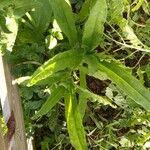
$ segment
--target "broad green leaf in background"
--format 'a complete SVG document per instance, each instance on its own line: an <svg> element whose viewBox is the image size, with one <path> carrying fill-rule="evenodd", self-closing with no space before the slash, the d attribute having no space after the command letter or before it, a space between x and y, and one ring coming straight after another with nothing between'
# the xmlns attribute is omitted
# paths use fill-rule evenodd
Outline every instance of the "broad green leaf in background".
<svg viewBox="0 0 150 150"><path fill-rule="evenodd" d="M32 18L32 23L35 28L37 32L43 33L47 28L49 25L50 19L51 21L52 13L52 9L50 3L50 1L48 0L38 0L39 5L35 8L35 10L30 13Z"/></svg>
<svg viewBox="0 0 150 150"><path fill-rule="evenodd" d="M0 50L1 52L7 50L12 51L14 45L16 40L16 38L18 31L18 25L17 21L13 15L13 14L9 16L8 16L4 19L6 19L6 26L11 33L6 33L2 32L1 34L0 41Z"/></svg>
<svg viewBox="0 0 150 150"><path fill-rule="evenodd" d="M51 5L54 13L55 18L57 21L61 29L65 34L68 38L71 45L72 46L76 45L78 41L77 33L75 25L75 23L73 15L71 8L71 7L66 0L50 0Z"/></svg>
<svg viewBox="0 0 150 150"><path fill-rule="evenodd" d="M84 128L82 124L82 120L80 112L78 108L77 101L76 97L75 99L75 94L72 93L72 92L65 94L65 109L66 109L65 111L67 123L67 127L69 134L70 139L72 144L75 148L77 150L87 150L87 147L85 133Z"/></svg>
<svg viewBox="0 0 150 150"><path fill-rule="evenodd" d="M95 4L91 10L90 13L89 17L86 23L85 23L82 42L82 47L87 51L91 50L95 48L100 44L102 37L104 29L104 24L106 20L107 14L107 5L105 0L97 0Z"/></svg>
<svg viewBox="0 0 150 150"><path fill-rule="evenodd" d="M132 99L138 104L142 106L145 110L150 111L150 91L143 86L140 81L139 81L129 73L125 67L123 67L112 61L111 63L106 61L100 61L100 64L99 62L98 67L101 72L105 72L110 79L122 90Z"/></svg>
<svg viewBox="0 0 150 150"><path fill-rule="evenodd" d="M51 92L51 94L47 100L43 105L39 111L33 116L33 119L35 119L42 116L46 114L56 105L58 101L62 98L65 91L65 88L62 86L57 86L59 87L54 87Z"/></svg>
<svg viewBox="0 0 150 150"><path fill-rule="evenodd" d="M83 4L83 5L79 13L78 15L77 13L77 17L76 22L80 23L81 22L85 20L88 16L92 7L95 3L96 0L86 0Z"/></svg>
<svg viewBox="0 0 150 150"><path fill-rule="evenodd" d="M17 4L17 9L15 9L15 15L18 16L22 16L20 15L25 13L22 13L26 10L33 8L32 11L28 12L26 12L26 16L23 21L24 25L24 27L18 34L18 39L20 42L21 43L35 43L33 42L42 43L44 40L44 34L47 29L49 25L52 20L52 11L51 6L49 0L39 0L35 2L37 3L30 1L32 2L26 3L28 2L20 3L19 6Z"/></svg>
<svg viewBox="0 0 150 150"><path fill-rule="evenodd" d="M13 3L13 0L1 0L0 3L0 10L9 5Z"/></svg>
<svg viewBox="0 0 150 150"><path fill-rule="evenodd" d="M31 10L31 9L36 7L38 3L37 1L31 0L1 0L0 3L0 10L2 10L6 7L12 7L14 16L17 18L18 18L22 17L25 13Z"/></svg>
<svg viewBox="0 0 150 150"><path fill-rule="evenodd" d="M24 13L31 11L31 10L36 8L40 6L40 3L38 1L32 0L14 0L16 1L11 0L13 1L14 9L14 15L16 19L17 17L17 19L22 17L22 16L26 14Z"/></svg>
<svg viewBox="0 0 150 150"><path fill-rule="evenodd" d="M31 86L44 79L48 77L49 76L53 76L56 72L69 68L67 69L71 69L75 68L81 63L83 55L82 53L76 50L71 50L61 53L58 54L49 60L40 67L35 72L29 81L28 86Z"/></svg>

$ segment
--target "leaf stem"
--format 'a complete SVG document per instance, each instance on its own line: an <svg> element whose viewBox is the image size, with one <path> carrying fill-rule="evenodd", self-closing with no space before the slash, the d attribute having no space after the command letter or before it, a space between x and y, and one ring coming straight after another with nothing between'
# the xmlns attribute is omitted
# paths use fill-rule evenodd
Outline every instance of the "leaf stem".
<svg viewBox="0 0 150 150"><path fill-rule="evenodd" d="M141 51L150 53L150 50L149 49L145 49L138 47L132 46L125 43L120 43L122 42L117 41L104 33L104 37L105 36L109 39L116 43L116 44L121 45L127 48L134 49Z"/></svg>
<svg viewBox="0 0 150 150"><path fill-rule="evenodd" d="M82 119L84 116L87 104L87 101L83 94L80 94L79 99L79 108L81 115ZM82 68L80 68L80 86L85 89L86 89L86 85L87 87L86 82L86 75L84 71L83 72Z"/></svg>

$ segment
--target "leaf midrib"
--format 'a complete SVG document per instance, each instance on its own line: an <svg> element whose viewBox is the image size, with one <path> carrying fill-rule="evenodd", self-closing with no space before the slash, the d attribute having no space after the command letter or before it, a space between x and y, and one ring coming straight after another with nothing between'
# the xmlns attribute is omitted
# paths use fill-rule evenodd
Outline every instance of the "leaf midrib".
<svg viewBox="0 0 150 150"><path fill-rule="evenodd" d="M141 92L136 90L131 86L133 85L131 85L125 80L123 80L125 79L121 77L118 75L119 74L110 69L106 67L102 64L101 63L102 66L111 72L115 75L117 75L118 78L122 80L124 81L122 82L124 82L128 85L129 85L130 88L138 94L144 98L144 100L150 103L150 101L148 101L146 97L140 93ZM143 106L143 103L142 106L144 107L146 106ZM110 77L109 77L110 79L112 78ZM138 101L134 100L136 102ZM109 76L109 75L108 74L108 76ZM138 102L139 103L139 100Z"/></svg>

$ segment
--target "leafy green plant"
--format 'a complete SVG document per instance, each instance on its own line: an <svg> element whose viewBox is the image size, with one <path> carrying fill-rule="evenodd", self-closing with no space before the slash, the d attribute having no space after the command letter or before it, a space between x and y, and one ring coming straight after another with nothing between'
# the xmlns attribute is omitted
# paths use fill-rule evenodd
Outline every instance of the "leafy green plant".
<svg viewBox="0 0 150 150"><path fill-rule="evenodd" d="M107 10L107 5L105 0L97 0L90 11L89 16L84 26L83 33L83 37L81 43L78 42L77 33L73 16L69 3L62 0L58 2L52 0L51 3L56 21L57 21L60 28L68 38L70 43L70 48L72 47L73 50L66 51L58 54L52 58L43 65L33 74L28 82L28 86L34 85L40 81L45 79L48 77L54 78L55 74L64 70L69 71L67 80L61 81L57 80L55 84L58 86L58 90L56 91L52 89L52 94L45 104L43 105L41 109L36 115L39 116L46 114L63 96L65 100L66 115L68 131L70 136L71 142L75 148L79 150L87 149L85 135L83 128L81 115L79 107L86 108L79 105L87 105L79 101L86 101L82 95L84 94L79 95L79 100L77 100L76 93L79 94L75 87L75 82L71 75L75 70L79 70L80 76L80 86L86 90L86 83L83 83L84 78L86 78L86 73L82 73L83 69L81 68L86 68L88 74L96 73L97 71L105 73L108 77L111 80L133 100L148 111L150 111L150 92L136 79L127 70L123 65L117 63L113 60L107 60L107 58L101 58L101 56L92 51L100 44L104 30L104 23L106 22ZM59 90L60 86L64 86L64 90ZM94 71L88 66L92 65L95 70ZM91 56L93 57L94 63L91 63ZM106 100L101 97L101 99Z"/></svg>
<svg viewBox="0 0 150 150"><path fill-rule="evenodd" d="M65 116L69 135L71 143L76 150L87 150L90 146L87 142L87 136L86 131L89 129L84 129L84 118L89 109L87 103L90 102L96 101L107 109L107 107L117 108L117 106L121 106L123 110L128 107L132 109L139 108L142 112L147 111L147 114L150 110L150 91L144 87L140 80L133 76L132 70L119 61L114 58L109 51L108 43L110 42L110 49L112 50L116 46L132 55L132 50L140 51L149 55L150 50L146 42L149 37L143 38L142 36L138 37L135 33L141 30L145 33L146 31L142 29L138 29L134 32L132 24L133 22L129 14L138 11L146 3L143 1L139 1L133 8L129 1L115 0L86 0L77 14L72 10L72 6L69 0L47 0L43 1L39 0L35 2L33 1L27 4L23 1L14 3L13 1L0 2L2 6L0 8L4 11L3 7L7 8L11 7L12 4L15 5L13 12L10 18L16 23L17 30L14 31L5 26L6 11L1 17L3 22L1 25L2 34L9 38L5 38L5 41L1 41L1 51L6 48L11 50L16 39L16 42L14 48L16 52L14 50L15 57L10 60L14 62L24 60L23 64L27 64L24 71L18 71L18 77L22 76L20 72L24 75L29 76L24 83L25 86L29 87L33 86L33 89L28 88L22 89L24 99L31 100L34 96L34 87L39 86L44 86L48 91L49 95L43 106L41 101L35 102L30 101L28 106L35 105L39 107L30 107L30 109L36 109L38 110L32 118L33 119L37 119L51 112L57 105L57 103L63 102L65 109ZM109 149L113 147L117 148L117 138L113 130L118 129L118 124L123 122L125 120L119 120L115 120L107 124L106 132L101 134L106 134L107 138L103 137L96 143L101 148ZM102 80L109 80L113 84L115 88L111 87L109 89L112 93L106 93L105 96L94 93L87 87L87 75ZM142 137L138 139L139 145L149 138L149 134L145 131ZM99 130L103 129L100 124L90 112L90 116ZM125 144L127 138L131 140L131 131L122 141L121 145L125 148ZM131 119L125 127L135 125L139 123ZM146 73L149 79L149 65L146 65ZM48 147L48 140L46 140L46 146L42 143L43 147ZM11 40L10 39L12 33L16 33ZM20 21L21 26L18 26L17 21ZM8 40L12 45L11 46L7 45ZM136 118L135 115L130 112L129 114ZM107 122L105 118L101 117L101 119ZM127 13L127 17L124 17L124 13ZM37 66L31 67L31 63ZM18 53L20 60L16 57ZM116 96L122 95L120 99ZM122 104L122 100L127 106ZM15 35L18 30L18 36ZM117 92L118 95L112 95ZM19 9L19 5L23 6ZM129 116L126 112L125 116ZM114 136L114 140L110 138ZM119 99L120 103L116 101ZM100 52L102 49L103 53ZM6 33L10 31L11 33Z"/></svg>

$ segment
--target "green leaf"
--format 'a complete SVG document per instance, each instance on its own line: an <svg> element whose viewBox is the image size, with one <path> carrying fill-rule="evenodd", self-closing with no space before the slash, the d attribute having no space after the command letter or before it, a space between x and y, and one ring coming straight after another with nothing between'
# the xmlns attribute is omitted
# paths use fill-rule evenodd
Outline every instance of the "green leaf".
<svg viewBox="0 0 150 150"><path fill-rule="evenodd" d="M0 51L3 51L7 50L12 51L14 45L16 40L16 38L18 31L18 23L14 16L13 15L12 13L11 15L6 17L5 20L6 18L6 25L7 29L12 33L6 33L2 32L1 34L0 41ZM4 50L3 49L4 47Z"/></svg>
<svg viewBox="0 0 150 150"><path fill-rule="evenodd" d="M88 66L88 73L92 74L93 75L97 70L97 65L99 61L95 56L96 55L90 55L92 54L89 55L85 55L83 62L84 60L84 64L85 62Z"/></svg>
<svg viewBox="0 0 150 150"><path fill-rule="evenodd" d="M77 101L76 97L75 99L75 93L74 95L71 91L70 94L66 94L65 97L65 108L66 112L64 113L66 113L67 125L68 130L70 139L72 144L75 148L77 150L87 150L87 147L85 133L84 128L82 124L82 120L80 112L78 108Z"/></svg>
<svg viewBox="0 0 150 150"><path fill-rule="evenodd" d="M87 106L87 102L86 98L84 94L80 93L79 98L79 104L78 105L81 115L82 119L84 117L86 108ZM86 78L86 74L85 74L83 70L82 72L82 66L79 71L80 71L80 85L82 88L86 88L87 87Z"/></svg>
<svg viewBox="0 0 150 150"><path fill-rule="evenodd" d="M135 48L139 49L137 48L141 49L139 48L144 49L145 49L150 51L150 48L141 42L134 32L134 30L127 24L123 27L121 27L123 34L126 39L130 40L131 43L134 47L135 45Z"/></svg>
<svg viewBox="0 0 150 150"><path fill-rule="evenodd" d="M108 14L107 18L108 22L112 23L113 24L118 24L118 25L123 23L124 19L123 18L123 13L125 8L124 3L124 1L122 0L109 0L108 5Z"/></svg>
<svg viewBox="0 0 150 150"><path fill-rule="evenodd" d="M110 79L122 90L132 99L138 104L142 106L145 110L150 111L150 91L145 88L141 83L140 81L139 81L129 73L125 67L123 67L112 61L111 63L105 61L101 61L98 66L100 71L103 72L105 72Z"/></svg>
<svg viewBox="0 0 150 150"><path fill-rule="evenodd" d="M4 16L2 15L0 15L0 28L1 28L3 32L7 33L11 33L8 29L6 25L6 20Z"/></svg>
<svg viewBox="0 0 150 150"><path fill-rule="evenodd" d="M42 116L46 114L56 105L58 101L62 98L65 91L65 88L62 86L60 86L56 88L54 87L52 90L52 92L50 96L47 100L43 105L39 111L33 116L33 119L35 119Z"/></svg>
<svg viewBox="0 0 150 150"><path fill-rule="evenodd" d="M138 144L140 145L144 145L144 143L150 139L150 132L148 132L143 135L141 136L143 137L139 137L137 141Z"/></svg>
<svg viewBox="0 0 150 150"><path fill-rule="evenodd" d="M66 70L57 72L52 76L50 76L46 78L45 79L38 82L37 85L53 85L53 84L61 82L66 81L67 78L68 80L70 76L70 72L68 70L68 72Z"/></svg>
<svg viewBox="0 0 150 150"><path fill-rule="evenodd" d="M149 79L150 79L150 65L147 65L146 68L146 72Z"/></svg>
<svg viewBox="0 0 150 150"><path fill-rule="evenodd" d="M49 22L51 21L52 14L52 10L49 0L38 0L39 4L40 5L36 7L35 10L36 11L33 11L30 13L32 18L32 20L31 20L34 27L37 33L38 32L43 33L47 28L49 26Z"/></svg>
<svg viewBox="0 0 150 150"><path fill-rule="evenodd" d="M78 22L79 23L84 21L88 16L93 5L93 3L94 5L96 0L86 0L83 5L79 13L78 15L77 13L77 17L76 22Z"/></svg>
<svg viewBox="0 0 150 150"><path fill-rule="evenodd" d="M23 17L21 16L25 15L26 12L31 11L34 7L34 9L38 7L39 6L39 2L32 0L14 0L16 1L11 0L13 1L13 5L15 6L14 11L14 15L17 19Z"/></svg>
<svg viewBox="0 0 150 150"><path fill-rule="evenodd" d="M37 101L30 101L26 102L26 108L31 110L35 110L40 108L43 103L43 100L39 100Z"/></svg>
<svg viewBox="0 0 150 150"><path fill-rule="evenodd" d="M86 49L87 51L90 50L91 50L97 47L101 41L104 29L104 24L106 20L107 14L107 8L106 1L104 0L97 0L95 4L91 10L90 13L89 17L86 23L85 24L83 36L82 43L82 47Z"/></svg>
<svg viewBox="0 0 150 150"><path fill-rule="evenodd" d="M97 101L97 102L102 104L105 105L109 105L113 107L114 108L115 108L117 107L113 105L110 99L104 96L101 96L93 93L88 90L83 88L79 86L76 86L76 89L78 93L84 95L85 98L87 98L85 99L90 98L90 100L94 102Z"/></svg>
<svg viewBox="0 0 150 150"><path fill-rule="evenodd" d="M57 21L62 31L65 33L69 40L71 46L72 46L76 45L78 41L76 28L75 26L75 22L73 16L72 10L70 5L64 0L50 0L51 5L55 16L55 18Z"/></svg>
<svg viewBox="0 0 150 150"><path fill-rule="evenodd" d="M144 0L139 0L136 5L136 7L135 5L133 9L132 7L132 12L134 12L140 9L141 5L142 6L144 2Z"/></svg>
<svg viewBox="0 0 150 150"><path fill-rule="evenodd" d="M0 10L9 5L13 3L13 0L1 0L0 3Z"/></svg>
<svg viewBox="0 0 150 150"><path fill-rule="evenodd" d="M44 79L48 77L48 76L52 76L57 72L68 68L69 69L73 69L77 67L81 62L82 60L82 56L83 54L76 50L71 50L61 53L58 54L49 60L40 67L35 72L31 78L28 83L28 86L31 86Z"/></svg>

